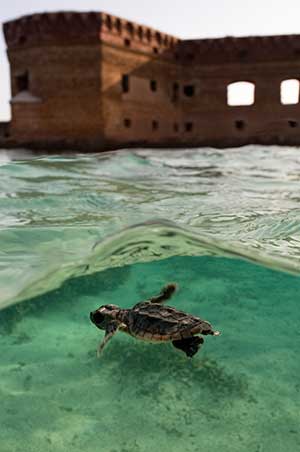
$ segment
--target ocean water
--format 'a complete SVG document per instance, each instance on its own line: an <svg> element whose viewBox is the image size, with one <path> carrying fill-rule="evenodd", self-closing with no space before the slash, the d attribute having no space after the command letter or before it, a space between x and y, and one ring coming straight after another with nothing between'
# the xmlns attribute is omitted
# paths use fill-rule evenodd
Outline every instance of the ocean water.
<svg viewBox="0 0 300 452"><path fill-rule="evenodd" d="M0 452L71 451L103 452L194 451L294 452L300 449L300 399L299 220L299 149L249 146L241 149L221 151L205 149L182 152L150 150L97 155L33 156L5 153L0 154L0 354ZM103 304L112 303L127 308L158 293L163 285L174 280L180 287L168 304L208 320L222 335L207 338L199 353L191 360L170 344L150 344L117 332L98 360L95 351L104 334L90 323L89 312Z"/></svg>

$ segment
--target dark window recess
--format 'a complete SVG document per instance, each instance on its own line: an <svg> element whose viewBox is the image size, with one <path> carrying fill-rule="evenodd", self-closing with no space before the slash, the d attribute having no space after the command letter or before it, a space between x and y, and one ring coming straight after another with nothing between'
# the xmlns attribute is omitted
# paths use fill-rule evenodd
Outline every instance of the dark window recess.
<svg viewBox="0 0 300 452"><path fill-rule="evenodd" d="M132 123L130 119L126 118L124 120L124 125L126 128L130 128L131 127L131 123Z"/></svg>
<svg viewBox="0 0 300 452"><path fill-rule="evenodd" d="M179 132L179 124L178 123L174 123L173 128L174 132Z"/></svg>
<svg viewBox="0 0 300 452"><path fill-rule="evenodd" d="M150 87L151 91L156 92L157 90L157 82L155 80L151 80L150 83Z"/></svg>
<svg viewBox="0 0 300 452"><path fill-rule="evenodd" d="M158 54L159 52L157 47L153 47L153 52L154 54Z"/></svg>
<svg viewBox="0 0 300 452"><path fill-rule="evenodd" d="M294 120L289 120L288 123L291 128L294 128L298 126L298 122Z"/></svg>
<svg viewBox="0 0 300 452"><path fill-rule="evenodd" d="M193 124L192 122L188 122L185 124L185 128L186 132L191 132L193 129Z"/></svg>
<svg viewBox="0 0 300 452"><path fill-rule="evenodd" d="M237 130L242 130L244 129L246 124L245 124L244 120L236 120L235 122L235 126Z"/></svg>
<svg viewBox="0 0 300 452"><path fill-rule="evenodd" d="M183 91L185 95L185 96L189 97L193 97L195 93L195 87L192 85L185 85L183 89Z"/></svg>
<svg viewBox="0 0 300 452"><path fill-rule="evenodd" d="M16 88L18 93L24 91L28 91L29 89L29 79L28 72L24 73L24 74L16 76Z"/></svg>
<svg viewBox="0 0 300 452"><path fill-rule="evenodd" d="M106 21L106 25L109 30L113 29L112 28L112 21L110 16L107 16Z"/></svg>
<svg viewBox="0 0 300 452"><path fill-rule="evenodd" d="M130 47L131 46L131 42L130 39L126 38L124 40L124 44L126 47Z"/></svg>
<svg viewBox="0 0 300 452"><path fill-rule="evenodd" d="M161 34L158 32L156 32L155 36L158 43L161 44L162 40Z"/></svg>
<svg viewBox="0 0 300 452"><path fill-rule="evenodd" d="M127 22L126 27L127 31L132 35L133 35L134 29L134 27L132 23L131 22Z"/></svg>
<svg viewBox="0 0 300 452"><path fill-rule="evenodd" d="M179 85L176 81L174 84L173 82L173 86L172 99L173 101L177 101L179 96Z"/></svg>
<svg viewBox="0 0 300 452"><path fill-rule="evenodd" d="M248 51L245 49L241 49L238 53L239 58L243 59L247 57L248 55Z"/></svg>
<svg viewBox="0 0 300 452"><path fill-rule="evenodd" d="M122 89L123 93L125 93L129 92L129 78L128 74L124 74L122 77Z"/></svg>
<svg viewBox="0 0 300 452"><path fill-rule="evenodd" d="M153 120L152 123L152 130L154 131L158 130L159 126L159 124L157 120Z"/></svg>
<svg viewBox="0 0 300 452"><path fill-rule="evenodd" d="M19 42L19 44L25 44L27 40L26 36L22 35L23 36L20 36L18 40Z"/></svg>
<svg viewBox="0 0 300 452"><path fill-rule="evenodd" d="M140 25L138 28L138 35L140 40L144 39L143 38L144 32L143 34L143 29Z"/></svg>
<svg viewBox="0 0 300 452"><path fill-rule="evenodd" d="M116 28L119 34L120 33L122 32L122 24L120 19L117 19L116 22Z"/></svg>

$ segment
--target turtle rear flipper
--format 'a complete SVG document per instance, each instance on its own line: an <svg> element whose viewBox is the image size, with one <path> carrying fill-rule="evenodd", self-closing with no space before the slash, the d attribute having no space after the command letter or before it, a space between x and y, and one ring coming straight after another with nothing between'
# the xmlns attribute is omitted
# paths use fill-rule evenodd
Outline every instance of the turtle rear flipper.
<svg viewBox="0 0 300 452"><path fill-rule="evenodd" d="M204 341L203 337L195 336L189 338L178 340L172 341L173 346L185 352L188 357L193 357L199 350Z"/></svg>
<svg viewBox="0 0 300 452"><path fill-rule="evenodd" d="M177 289L177 285L174 283L170 283L168 284L162 288L160 294L149 299L150 302L153 303L162 303L170 299Z"/></svg>

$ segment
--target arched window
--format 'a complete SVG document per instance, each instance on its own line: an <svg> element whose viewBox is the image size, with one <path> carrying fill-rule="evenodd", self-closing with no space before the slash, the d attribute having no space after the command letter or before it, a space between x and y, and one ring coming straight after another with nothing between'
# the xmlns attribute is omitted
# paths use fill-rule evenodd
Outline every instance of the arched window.
<svg viewBox="0 0 300 452"><path fill-rule="evenodd" d="M156 32L155 34L156 42L157 40L158 44L161 44L162 40L162 37L160 33L158 32Z"/></svg>
<svg viewBox="0 0 300 452"><path fill-rule="evenodd" d="M152 36L152 34L150 29L147 29L146 35L148 42L151 42Z"/></svg>
<svg viewBox="0 0 300 452"><path fill-rule="evenodd" d="M121 33L122 31L122 25L121 20L117 18L115 24L116 30L117 28L118 33Z"/></svg>
<svg viewBox="0 0 300 452"><path fill-rule="evenodd" d="M281 104L287 105L291 104L295 104L299 103L299 80L295 79L289 79L281 82L280 92Z"/></svg>
<svg viewBox="0 0 300 452"><path fill-rule="evenodd" d="M143 33L143 29L140 25L138 28L138 35L140 40L143 40L144 32Z"/></svg>
<svg viewBox="0 0 300 452"><path fill-rule="evenodd" d="M126 27L126 28L128 32L131 36L134 34L134 27L132 23L131 22L127 22Z"/></svg>
<svg viewBox="0 0 300 452"><path fill-rule="evenodd" d="M227 104L230 106L234 106L253 105L255 98L255 86L252 82L240 81L232 83L227 86Z"/></svg>
<svg viewBox="0 0 300 452"><path fill-rule="evenodd" d="M110 16L108 14L106 17L106 28L107 26L108 30L111 30L112 28L112 20Z"/></svg>

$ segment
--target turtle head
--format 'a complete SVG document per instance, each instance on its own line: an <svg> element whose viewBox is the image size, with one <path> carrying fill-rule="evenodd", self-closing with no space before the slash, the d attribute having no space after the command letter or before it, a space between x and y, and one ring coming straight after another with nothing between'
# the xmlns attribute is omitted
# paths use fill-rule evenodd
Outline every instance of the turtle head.
<svg viewBox="0 0 300 452"><path fill-rule="evenodd" d="M107 325L116 319L120 309L118 306L110 304L106 305L104 305L99 308L96 310L90 313L90 318L91 322L95 324L95 326L99 328L99 329L106 330Z"/></svg>

